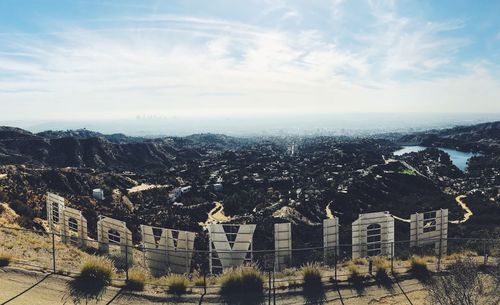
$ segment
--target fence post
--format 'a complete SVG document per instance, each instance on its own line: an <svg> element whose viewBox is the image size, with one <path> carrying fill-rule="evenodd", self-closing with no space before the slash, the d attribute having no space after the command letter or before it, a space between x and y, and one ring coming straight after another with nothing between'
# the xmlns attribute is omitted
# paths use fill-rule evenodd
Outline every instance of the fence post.
<svg viewBox="0 0 500 305"><path fill-rule="evenodd" d="M207 292L207 287L206 276L206 272L204 272L204 292L205 296Z"/></svg>
<svg viewBox="0 0 500 305"><path fill-rule="evenodd" d="M268 277L269 281L268 279L269 285L268 283L269 288L268 297L268 305L271 305L271 288L272 290L271 282L271 270L269 270L268 273Z"/></svg>
<svg viewBox="0 0 500 305"><path fill-rule="evenodd" d="M125 267L126 281L130 280L129 279L128 268L128 244L125 244Z"/></svg>
<svg viewBox="0 0 500 305"><path fill-rule="evenodd" d="M392 243L391 241L391 272L393 275L394 271L394 246L395 246L393 241Z"/></svg>
<svg viewBox="0 0 500 305"><path fill-rule="evenodd" d="M439 248L438 263L437 270L439 273L440 269L442 253L442 236L440 236L439 243Z"/></svg>
<svg viewBox="0 0 500 305"><path fill-rule="evenodd" d="M276 294L275 279L275 273L273 270L272 274L273 280L272 284L273 286L273 304L276 305Z"/></svg>
<svg viewBox="0 0 500 305"><path fill-rule="evenodd" d="M487 241L483 240L483 251L484 261L484 265L487 265L488 259L488 254L486 248L486 242Z"/></svg>
<svg viewBox="0 0 500 305"><path fill-rule="evenodd" d="M53 273L56 273L56 262L55 245L55 234L52 230L52 252L53 268Z"/></svg>
<svg viewBox="0 0 500 305"><path fill-rule="evenodd" d="M337 246L334 246L334 275L335 281L337 284Z"/></svg>

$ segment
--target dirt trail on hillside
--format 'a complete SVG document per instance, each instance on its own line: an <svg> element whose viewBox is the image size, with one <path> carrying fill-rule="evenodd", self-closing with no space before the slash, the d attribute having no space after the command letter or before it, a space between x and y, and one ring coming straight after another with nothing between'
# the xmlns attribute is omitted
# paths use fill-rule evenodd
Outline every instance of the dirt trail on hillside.
<svg viewBox="0 0 500 305"><path fill-rule="evenodd" d="M458 220L453 220L449 221L449 223L454 224L460 224L465 222L469 220L469 219L473 214L473 213L463 200L467 196L465 195L460 195L455 198L456 202L460 208L461 207L464 211L464 214L462 219ZM410 219L406 219L393 215L392 216L393 218L400 221L408 223L412 222L411 221Z"/></svg>
<svg viewBox="0 0 500 305"><path fill-rule="evenodd" d="M469 219L473 214L469 207L466 204L463 200L463 199L467 197L464 195L459 195L461 196L457 196L455 199L457 203L464 211L464 215L462 219L460 220L456 220L450 221L450 223L455 224L460 224L465 222L469 220Z"/></svg>
<svg viewBox="0 0 500 305"><path fill-rule="evenodd" d="M332 202L328 203L328 204L325 209L326 215L328 219L333 219L334 217L334 216L330 208L330 206Z"/></svg>
<svg viewBox="0 0 500 305"><path fill-rule="evenodd" d="M208 224L217 223L222 223L231 221L231 217L225 215L224 211L224 207L222 203L220 202L215 202L215 206L213 209L209 211L206 222L203 225L207 226Z"/></svg>

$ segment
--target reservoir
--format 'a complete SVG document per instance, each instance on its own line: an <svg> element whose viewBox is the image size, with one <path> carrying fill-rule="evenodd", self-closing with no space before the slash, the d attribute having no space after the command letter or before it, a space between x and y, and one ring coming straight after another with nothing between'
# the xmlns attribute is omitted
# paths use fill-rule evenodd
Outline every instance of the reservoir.
<svg viewBox="0 0 500 305"><path fill-rule="evenodd" d="M445 152L450 156L452 163L464 172L467 166L467 162L471 157L480 155L479 153L467 152L460 151L452 149L444 148L437 148ZM403 148L392 153L397 156L413 152L418 152L426 149L428 147L420 146L403 146Z"/></svg>

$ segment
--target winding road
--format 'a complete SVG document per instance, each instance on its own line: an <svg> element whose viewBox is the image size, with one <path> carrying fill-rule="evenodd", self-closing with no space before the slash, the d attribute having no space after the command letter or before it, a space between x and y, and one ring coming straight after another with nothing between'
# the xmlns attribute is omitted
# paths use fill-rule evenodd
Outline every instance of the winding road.
<svg viewBox="0 0 500 305"><path fill-rule="evenodd" d="M457 203L464 211L464 215L462 219L460 220L455 220L449 221L449 223L454 224L460 224L465 222L469 220L469 219L473 214L473 213L463 200L467 196L465 195L460 195L456 197L455 198L455 199ZM411 221L410 219L406 219L393 215L392 216L393 218L400 221L408 223L412 222Z"/></svg>
<svg viewBox="0 0 500 305"><path fill-rule="evenodd" d="M450 221L450 223L455 224L460 224L465 222L469 220L469 219L473 214L469 207L466 204L462 199L466 198L466 196L464 195L460 195L455 198L455 199L457 203L464 211L464 215L462 219L460 220L456 220Z"/></svg>
<svg viewBox="0 0 500 305"><path fill-rule="evenodd" d="M333 219L334 217L332 212L330 208L330 204L333 202L328 203L328 204L325 209L327 218L329 219Z"/></svg>
<svg viewBox="0 0 500 305"><path fill-rule="evenodd" d="M206 221L204 224L205 226L209 224L216 223L229 222L232 218L230 217L225 215L224 211L224 207L222 203L220 202L215 202L215 207L211 210L209 212L207 216L208 216Z"/></svg>

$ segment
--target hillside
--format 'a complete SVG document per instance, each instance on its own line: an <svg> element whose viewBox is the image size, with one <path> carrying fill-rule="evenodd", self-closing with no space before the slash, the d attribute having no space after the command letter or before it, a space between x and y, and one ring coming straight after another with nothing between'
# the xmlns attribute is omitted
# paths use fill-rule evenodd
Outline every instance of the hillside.
<svg viewBox="0 0 500 305"><path fill-rule="evenodd" d="M69 199L72 206L82 210L91 225L99 214L108 215L125 220L131 228L137 228L141 223L197 231L204 237L203 228L198 224L205 222L216 201L223 205L225 214L235 223L260 223L256 233L256 248L272 248L272 238L268 233L274 222L292 222L296 247L321 245L320 224L329 212L339 217L344 229L341 235L342 242L349 243L349 226L362 212L387 211L406 220L412 213L442 208L450 209L450 219L462 219L463 211L456 203L455 196L467 195L466 202L472 202L474 215L467 223L450 228L450 232L458 236L481 235L497 236L500 232L494 220L500 213L499 175L498 154L486 153L470 160L466 173L455 167L446 153L434 148L401 156L392 155L400 143L384 139L337 137L296 137L236 138L223 135L201 134L184 137L168 137L152 139L134 139L121 135L113 142L108 136L86 130L32 133L20 129L4 127L0 129L0 200L7 201L20 216L21 224L28 227L36 226L32 218L45 216L44 194L49 191L56 192ZM472 146L476 143L496 143L498 122L426 133ZM91 197L93 188L103 188L106 200L98 201ZM408 239L407 224L401 223L396 239ZM416 141L425 137L422 133L404 136L403 139ZM187 186L190 191L174 196L176 189ZM140 191L128 192L136 186ZM96 228L90 227L91 236Z"/></svg>
<svg viewBox="0 0 500 305"><path fill-rule="evenodd" d="M495 152L500 152L500 121L467 126L460 126L452 128L440 130L433 130L405 135L399 138L398 142L402 144L410 144L415 145L456 148L466 151L481 151L486 153Z"/></svg>

